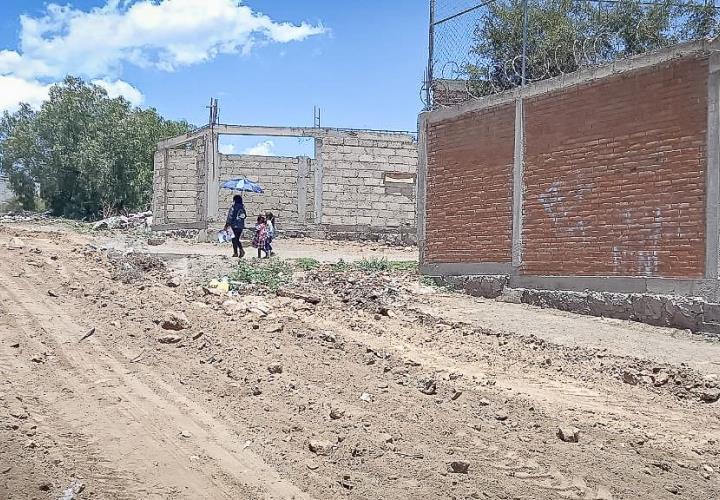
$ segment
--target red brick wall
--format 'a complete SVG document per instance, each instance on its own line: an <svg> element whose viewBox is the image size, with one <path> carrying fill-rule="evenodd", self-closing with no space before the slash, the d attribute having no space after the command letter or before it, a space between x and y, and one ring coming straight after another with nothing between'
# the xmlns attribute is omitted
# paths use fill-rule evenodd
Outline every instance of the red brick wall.
<svg viewBox="0 0 720 500"><path fill-rule="evenodd" d="M629 276L702 277L704 268L705 189L707 102L707 60L688 59L598 81L588 85L538 97L525 101L525 193L523 207L523 273L547 275L622 275Z"/></svg>
<svg viewBox="0 0 720 500"><path fill-rule="evenodd" d="M425 259L427 263L494 262L511 262L512 182L515 108L513 103L498 107L465 114L457 118L430 125L427 136L428 156L426 203L427 214Z"/></svg>

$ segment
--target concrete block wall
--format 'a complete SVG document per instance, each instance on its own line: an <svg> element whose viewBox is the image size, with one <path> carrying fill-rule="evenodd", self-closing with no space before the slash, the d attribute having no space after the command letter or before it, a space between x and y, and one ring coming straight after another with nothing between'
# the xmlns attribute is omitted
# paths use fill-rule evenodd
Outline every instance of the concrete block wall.
<svg viewBox="0 0 720 500"><path fill-rule="evenodd" d="M329 135L320 139L319 157L322 167L322 219L319 223L334 226L362 226L382 228L396 228L402 226L416 227L416 204L415 189L418 158L416 141L406 134L358 133L351 135L344 133L336 135Z"/></svg>
<svg viewBox="0 0 720 500"><path fill-rule="evenodd" d="M206 197L204 188L207 175L205 165L205 141L201 138L176 148L162 150L155 153L154 161L155 163L153 183L154 191L152 206L155 219L164 223L190 223L198 220L203 217L206 209Z"/></svg>
<svg viewBox="0 0 720 500"><path fill-rule="evenodd" d="M714 301L718 271L720 178L720 60L717 41L699 41L585 70L503 93L422 114L419 123L420 145L418 224L422 271L435 276L507 275L514 286L537 289L601 289L606 292L645 292L658 280L681 295L697 293Z"/></svg>
<svg viewBox="0 0 720 500"><path fill-rule="evenodd" d="M220 133L251 134L315 137L315 159L248 155L224 155L217 152L217 133L203 130L163 141L155 158L155 184L153 208L157 225L220 225L224 222L233 192L218 188L223 181L244 176L259 182L264 188L264 194L243 194L250 218L261 212L270 211L277 215L280 228L320 237L387 239L405 243L415 242L416 229L416 197L418 154L415 136L405 133L309 128L258 127L219 125Z"/></svg>
<svg viewBox="0 0 720 500"><path fill-rule="evenodd" d="M314 161L306 157L271 157L248 155L228 155L220 154L220 182L245 176L249 179L260 183L264 190L264 194L242 193L249 219L249 224L253 224L257 215L270 211L275 215L279 226L297 228L313 222L314 198L313 184L314 180ZM221 222L225 220L229 208L232 203L232 196L237 193L220 188L217 221Z"/></svg>

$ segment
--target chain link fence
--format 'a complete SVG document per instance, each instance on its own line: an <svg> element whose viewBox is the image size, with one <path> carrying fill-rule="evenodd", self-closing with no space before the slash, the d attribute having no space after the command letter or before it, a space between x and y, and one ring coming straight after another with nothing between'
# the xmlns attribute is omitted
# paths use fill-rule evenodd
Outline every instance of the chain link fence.
<svg viewBox="0 0 720 500"><path fill-rule="evenodd" d="M426 109L436 108L504 91L525 84L570 73L587 66L599 64L692 40L717 36L720 25L720 7L710 0L668 1L622 0L485 0L430 0L429 59L422 95Z"/></svg>

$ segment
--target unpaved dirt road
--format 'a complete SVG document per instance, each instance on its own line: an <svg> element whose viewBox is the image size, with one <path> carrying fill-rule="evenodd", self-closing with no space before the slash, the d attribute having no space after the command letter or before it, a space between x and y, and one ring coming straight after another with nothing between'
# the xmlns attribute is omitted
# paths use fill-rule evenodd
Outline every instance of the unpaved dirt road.
<svg viewBox="0 0 720 500"><path fill-rule="evenodd" d="M320 269L298 273L281 295L251 288L233 302L203 290L197 283L232 266L232 261L211 256L168 260L166 269L150 258L112 255L87 245L89 236L1 226L0 239L0 499L57 499L76 480L85 486L76 499L319 498L452 499L716 499L720 490L720 402L711 402L718 391L717 343L669 330L474 299L422 286L412 273ZM184 312L190 324L178 331L162 328L165 311ZM138 266L147 272L126 283L127 267ZM22 249L7 249L5 244L16 233L24 242Z"/></svg>

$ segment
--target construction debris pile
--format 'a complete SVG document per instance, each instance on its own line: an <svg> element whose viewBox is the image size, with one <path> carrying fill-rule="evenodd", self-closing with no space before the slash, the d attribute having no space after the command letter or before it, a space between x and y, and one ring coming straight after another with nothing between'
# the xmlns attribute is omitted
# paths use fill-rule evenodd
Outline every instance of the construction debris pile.
<svg viewBox="0 0 720 500"><path fill-rule="evenodd" d="M93 224L92 229L96 231L103 230L125 229L142 228L150 228L153 222L152 211L147 211L124 216L122 215L109 217L96 222Z"/></svg>

